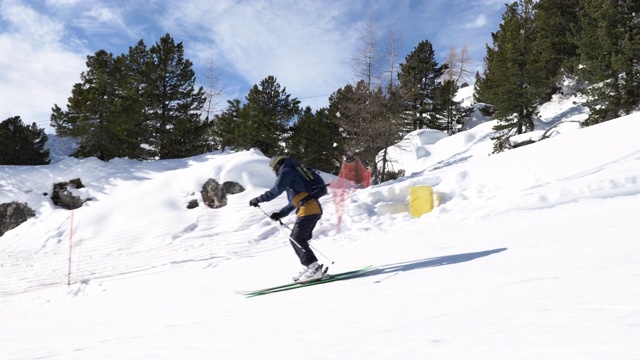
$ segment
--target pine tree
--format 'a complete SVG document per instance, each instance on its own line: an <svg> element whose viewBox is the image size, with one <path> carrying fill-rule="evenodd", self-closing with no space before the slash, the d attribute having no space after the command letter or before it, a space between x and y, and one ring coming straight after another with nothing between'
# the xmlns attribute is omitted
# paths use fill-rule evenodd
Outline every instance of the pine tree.
<svg viewBox="0 0 640 360"><path fill-rule="evenodd" d="M544 66L539 76L552 79L556 82L560 81L562 76L573 76L578 60L578 47L576 42L577 36L580 32L580 27L578 13L580 0L540 0L532 6L535 12L534 17L536 32L534 49L537 58ZM558 90L555 86L550 86L550 94Z"/></svg>
<svg viewBox="0 0 640 360"><path fill-rule="evenodd" d="M239 139L239 134L242 123L242 105L239 99L227 100L227 107L221 114L215 115L212 127L213 136L220 145L220 149L231 148L237 147L241 143Z"/></svg>
<svg viewBox="0 0 640 360"><path fill-rule="evenodd" d="M342 132L341 142L344 143L345 157L348 161L353 161L358 158L365 164L366 160L361 155L364 146L363 143L369 141L364 136L362 128L366 126L367 122L367 109L369 101L369 89L366 81L359 81L354 85L348 84L334 92L329 98L329 115L332 121L340 125Z"/></svg>
<svg viewBox="0 0 640 360"><path fill-rule="evenodd" d="M377 151L373 169L374 183L380 183L397 178L398 174L401 169L392 169L390 165L390 160L388 152L389 148L396 146L401 139L403 134L402 130L404 123L403 113L405 108L404 99L401 91L401 87L390 82L387 86L384 98L380 98L381 106L380 110L384 118L377 124L373 136Z"/></svg>
<svg viewBox="0 0 640 360"><path fill-rule="evenodd" d="M640 2L632 0L626 0L621 4L621 8L624 30L624 36L621 42L622 50L620 56L615 58L614 63L620 70L623 75L622 78L623 95L622 104L625 114L637 111L640 107Z"/></svg>
<svg viewBox="0 0 640 360"><path fill-rule="evenodd" d="M121 135L123 126L113 124L121 117L117 113L122 108L123 98L128 91L122 91L122 86L117 82L122 78L124 71L121 65L121 61L116 59L113 55L103 50L99 50L92 56L87 57L87 70L81 74L82 83L76 83L72 90L72 95L68 100L67 111L63 111L58 105L54 105L50 123L60 137L73 137L78 139L78 149L71 155L81 157L88 157L95 156L105 161L115 157L128 155L119 151Z"/></svg>
<svg viewBox="0 0 640 360"><path fill-rule="evenodd" d="M74 85L65 112L57 104L52 108L51 124L59 136L76 138L79 144L74 156L85 157L95 156L105 161L117 157L127 157L139 159L184 157L201 153L208 148L206 135L209 124L200 119L200 111L206 99L202 89L194 90L195 76L191 62L183 57L184 50L181 43L176 44L168 33L148 51L142 39L125 54L116 57L102 49L87 58L87 70L81 74L81 82Z"/></svg>
<svg viewBox="0 0 640 360"><path fill-rule="evenodd" d="M588 98L586 105L590 110L589 118L585 121L585 125L592 125L625 115L635 110L640 104L640 24L637 16L640 12L640 2L632 0L583 0L580 5L580 20L582 32L578 40L581 66L579 70L579 77L591 85L585 92Z"/></svg>
<svg viewBox="0 0 640 360"><path fill-rule="evenodd" d="M478 101L493 105L495 111L494 118L498 120L498 124L493 128L500 133L495 139L494 151L498 152L509 146L509 140L511 136L534 130L534 124L533 120L539 106L549 94L549 89L553 80L539 75L544 73L544 64L539 59L533 45L536 35L533 17L533 0L520 0L507 6L500 28L497 32L492 34L493 42L493 47L487 47L484 76L476 85Z"/></svg>
<svg viewBox="0 0 640 360"><path fill-rule="evenodd" d="M48 138L43 129L39 128L34 122L30 127L24 124L19 116L15 116L0 122L0 144L2 144L2 151L0 151L0 165L44 165L49 164L50 160L49 158L50 154L49 150L44 148Z"/></svg>
<svg viewBox="0 0 640 360"><path fill-rule="evenodd" d="M400 71L398 75L406 106L409 115L407 132L428 127L434 129L444 130L446 126L439 121L439 111L435 99L441 85L439 81L446 69L446 66L439 66L435 59L435 53L432 45L427 39L419 43L414 49L405 59L405 63L400 64Z"/></svg>
<svg viewBox="0 0 640 360"><path fill-rule="evenodd" d="M340 125L345 152L344 157L349 161L360 160L366 166L372 167L374 171L374 176L379 175L378 156L379 152L392 145L391 138L397 139L400 133L397 119L391 115L393 110L389 108L390 104L386 95L380 87L374 91L370 91L365 81L360 81L354 86L349 84L330 95L330 103L329 110L331 119ZM375 180L381 181L379 176Z"/></svg>
<svg viewBox="0 0 640 360"><path fill-rule="evenodd" d="M463 122L464 118L469 116L470 112L470 109L463 106L460 101L456 101L455 98L458 88L454 80L445 80L437 93L435 101L438 109L442 109L443 122L446 126L445 130L447 134L452 135L458 132L460 126Z"/></svg>
<svg viewBox="0 0 640 360"><path fill-rule="evenodd" d="M341 146L339 145L340 131L339 126L330 120L328 108L321 108L314 113L310 107L306 107L302 112L302 114L291 130L291 135L287 142L287 147L288 153L299 161L310 166L329 173L334 173L338 170L342 152Z"/></svg>
<svg viewBox="0 0 640 360"><path fill-rule="evenodd" d="M250 90L246 98L246 102L240 112L241 120L236 129L236 146L244 149L257 148L267 156L285 152L282 143L283 139L288 136L289 127L295 123L300 113L300 101L287 93L286 87L282 87L274 76L268 76Z"/></svg>
<svg viewBox="0 0 640 360"><path fill-rule="evenodd" d="M128 157L136 159L153 159L158 157L157 149L153 149L148 145L152 143L153 130L149 121L148 112L152 107L148 105L150 95L148 83L154 70L151 54L142 39L134 46L129 48L128 54L120 56L124 59L122 66L127 76L122 78L122 108L116 111L121 115L120 121L127 131L121 131L123 144L127 144L124 151Z"/></svg>
<svg viewBox="0 0 640 360"><path fill-rule="evenodd" d="M181 42L176 44L168 33L160 41L150 48L152 70L149 75L147 93L147 108L146 119L152 131L153 136L150 142L151 147L156 149L158 158L162 159L186 157L204 152L207 147L206 141L207 137L208 123L200 118L200 112L206 101L206 96L202 87L195 89L195 73L192 68L192 62L184 58L184 50Z"/></svg>

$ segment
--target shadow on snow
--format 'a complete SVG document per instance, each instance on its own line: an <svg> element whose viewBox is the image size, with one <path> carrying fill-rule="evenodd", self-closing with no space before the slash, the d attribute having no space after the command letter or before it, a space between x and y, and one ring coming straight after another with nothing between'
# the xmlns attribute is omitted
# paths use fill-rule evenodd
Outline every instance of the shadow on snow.
<svg viewBox="0 0 640 360"><path fill-rule="evenodd" d="M508 249L506 248L500 248L491 250L469 253L457 254L431 258L427 259L390 264L379 266L374 270L357 277L365 277L389 274L392 274L386 278L397 275L399 273L409 271L441 266L457 264L474 260L494 254L500 253ZM387 278L376 281L376 282L380 282Z"/></svg>

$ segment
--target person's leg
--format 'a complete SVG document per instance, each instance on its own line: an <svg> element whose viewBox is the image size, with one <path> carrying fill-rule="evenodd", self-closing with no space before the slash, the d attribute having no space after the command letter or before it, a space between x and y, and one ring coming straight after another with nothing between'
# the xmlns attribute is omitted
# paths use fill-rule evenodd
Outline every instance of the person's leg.
<svg viewBox="0 0 640 360"><path fill-rule="evenodd" d="M292 245L302 265L307 266L319 260L317 258L309 246L308 241L311 240L313 230L322 215L309 215L307 216L297 218L291 233ZM297 244L297 245L293 243L294 240Z"/></svg>

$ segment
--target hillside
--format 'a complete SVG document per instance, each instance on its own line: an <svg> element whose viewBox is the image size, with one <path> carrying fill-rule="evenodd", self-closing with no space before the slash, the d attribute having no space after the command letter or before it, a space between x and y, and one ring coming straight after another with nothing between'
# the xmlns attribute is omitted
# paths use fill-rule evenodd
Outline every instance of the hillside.
<svg viewBox="0 0 640 360"><path fill-rule="evenodd" d="M579 130L568 122L551 139L491 156L491 122L484 122L448 138L427 130L411 133L395 150L396 166L407 170L407 177L344 195L333 193L323 199L324 214L312 243L322 261L335 273L373 264L378 270L359 278L247 299L234 292L287 282L300 267L283 230L260 211L248 206L248 200L269 188L274 180L266 157L256 151L207 154L186 159L146 162L118 159L105 163L94 159L66 159L48 166L0 167L0 203L18 199L36 209L37 216L0 237L0 358L123 359L279 359L298 356L310 359L639 359L640 355L640 246L636 235L640 226L640 113ZM198 198L202 184L210 178L241 183L246 192L230 196L226 208L187 210L187 202ZM87 187L80 194L93 200L73 212L54 208L45 195L53 181L63 181L80 176ZM428 184L442 195L442 205L418 219L407 214L409 189ZM546 105L542 123L550 125L581 116L581 110L568 106L565 98ZM261 207L268 213L279 209L285 202L284 196Z"/></svg>

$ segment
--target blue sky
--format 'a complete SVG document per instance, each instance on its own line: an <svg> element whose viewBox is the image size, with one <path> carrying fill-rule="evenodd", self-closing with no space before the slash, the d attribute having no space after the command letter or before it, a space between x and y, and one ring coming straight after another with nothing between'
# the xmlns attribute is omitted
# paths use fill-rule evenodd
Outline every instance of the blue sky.
<svg viewBox="0 0 640 360"><path fill-rule="evenodd" d="M25 124L36 123L50 132L49 121L51 107L55 104L65 107L73 85L79 81L87 57L102 49L119 55L142 38L149 47L167 33L184 45L186 57L193 61L199 85L205 85L209 65L212 61L219 76L218 88L224 91L218 99L217 110L223 109L228 99L239 98L243 101L252 85L273 74L289 94L315 109L327 105L329 94L355 80L353 57L361 44L360 35L365 23L372 20L382 39L392 27L400 40L400 63L422 40L428 40L435 46L437 61L444 62L451 47L455 47L459 52L466 43L475 70L481 69L486 44L491 42L491 32L497 31L505 5L505 0L322 0L39 0L0 0L0 121L12 116L21 116Z"/></svg>

